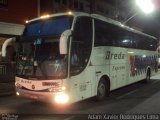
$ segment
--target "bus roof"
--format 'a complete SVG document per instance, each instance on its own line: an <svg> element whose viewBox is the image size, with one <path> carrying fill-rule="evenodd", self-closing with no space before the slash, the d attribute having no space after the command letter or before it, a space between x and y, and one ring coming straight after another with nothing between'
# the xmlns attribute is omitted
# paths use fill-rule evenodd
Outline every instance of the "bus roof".
<svg viewBox="0 0 160 120"><path fill-rule="evenodd" d="M91 14L83 12L65 12L63 13L58 13L49 15L45 15L34 19L27 21L30 22L31 22L47 18L50 18L60 16L67 15L71 15L76 17L77 16L89 16L95 19L99 20L112 24L116 25L122 28L135 33L143 35L147 37L149 37L156 40L158 39L155 37L142 32L134 29L121 23L121 22L116 21L110 18L97 14Z"/></svg>
<svg viewBox="0 0 160 120"><path fill-rule="evenodd" d="M39 20L44 19L55 17L67 15L70 16L90 16L90 14L83 12L65 12L63 13L57 13L49 15L44 15L37 18L32 19L27 22L27 23L32 22Z"/></svg>

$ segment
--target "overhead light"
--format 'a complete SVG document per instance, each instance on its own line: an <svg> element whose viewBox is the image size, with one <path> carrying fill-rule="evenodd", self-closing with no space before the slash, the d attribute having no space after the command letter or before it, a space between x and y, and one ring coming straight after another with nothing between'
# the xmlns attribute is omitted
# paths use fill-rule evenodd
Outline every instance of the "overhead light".
<svg viewBox="0 0 160 120"><path fill-rule="evenodd" d="M30 22L28 21L27 19L25 22L26 24Z"/></svg>
<svg viewBox="0 0 160 120"><path fill-rule="evenodd" d="M140 7L141 10L147 14L152 13L155 9L155 7L152 1L153 0L136 0L136 4Z"/></svg>

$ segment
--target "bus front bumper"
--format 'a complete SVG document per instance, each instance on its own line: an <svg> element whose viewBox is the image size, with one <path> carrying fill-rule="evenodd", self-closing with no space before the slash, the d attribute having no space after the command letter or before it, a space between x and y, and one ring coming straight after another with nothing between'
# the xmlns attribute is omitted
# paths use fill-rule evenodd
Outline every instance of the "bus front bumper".
<svg viewBox="0 0 160 120"><path fill-rule="evenodd" d="M68 104L69 102L69 98L68 94L67 94L63 92L54 93L52 92L38 92L25 90L17 88L16 89L16 95L20 97L24 97L25 98L39 101L48 102L59 104Z"/></svg>

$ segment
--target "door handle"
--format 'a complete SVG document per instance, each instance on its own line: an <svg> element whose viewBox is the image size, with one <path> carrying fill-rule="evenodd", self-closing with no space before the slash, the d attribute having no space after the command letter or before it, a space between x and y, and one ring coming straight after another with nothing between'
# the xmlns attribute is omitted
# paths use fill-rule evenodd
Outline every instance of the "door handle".
<svg viewBox="0 0 160 120"><path fill-rule="evenodd" d="M101 73L101 71L96 71L96 75L97 74Z"/></svg>

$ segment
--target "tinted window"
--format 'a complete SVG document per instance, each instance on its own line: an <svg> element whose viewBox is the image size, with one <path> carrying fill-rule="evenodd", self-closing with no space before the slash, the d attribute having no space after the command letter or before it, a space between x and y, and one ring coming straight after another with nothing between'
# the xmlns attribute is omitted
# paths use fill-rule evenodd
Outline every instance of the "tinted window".
<svg viewBox="0 0 160 120"><path fill-rule="evenodd" d="M116 40L115 31L113 26L107 23L101 21L95 20L95 41L94 45L97 46L111 46L115 44L117 44L115 40Z"/></svg>
<svg viewBox="0 0 160 120"><path fill-rule="evenodd" d="M115 25L111 24L101 21L95 20L95 44L93 45L98 46L109 46L124 47L131 47L130 33L125 31L125 30Z"/></svg>
<svg viewBox="0 0 160 120"><path fill-rule="evenodd" d="M157 41L148 37L138 34L132 32L115 25L105 22L99 20L95 20L95 41L94 46L112 46L119 47L132 48L136 49L151 50L156 50L157 45Z"/></svg>
<svg viewBox="0 0 160 120"><path fill-rule="evenodd" d="M41 36L52 35L59 35L66 30L71 28L72 22L72 17L70 16L63 16L61 17L56 17L46 20L47 21L42 20L36 21L28 24L26 27L24 34L24 36L29 37L38 36L43 35Z"/></svg>
<svg viewBox="0 0 160 120"><path fill-rule="evenodd" d="M152 50L155 51L157 47L157 40L155 40L151 38L138 34L134 34L132 35L133 41L133 48L138 49L148 50Z"/></svg>
<svg viewBox="0 0 160 120"><path fill-rule="evenodd" d="M78 19L77 17L76 23L74 29L74 34L72 42L71 53L71 74L74 75L79 73L84 69L87 64L88 63L92 48L92 19L88 17L79 17Z"/></svg>

